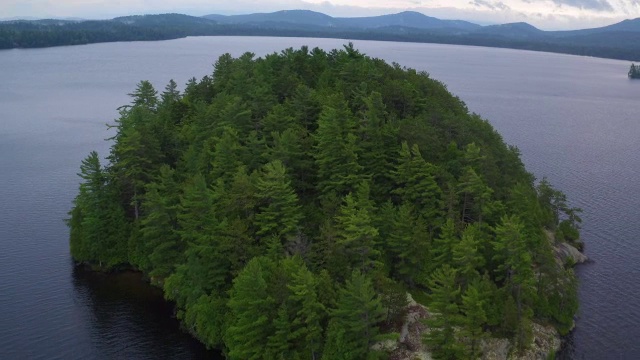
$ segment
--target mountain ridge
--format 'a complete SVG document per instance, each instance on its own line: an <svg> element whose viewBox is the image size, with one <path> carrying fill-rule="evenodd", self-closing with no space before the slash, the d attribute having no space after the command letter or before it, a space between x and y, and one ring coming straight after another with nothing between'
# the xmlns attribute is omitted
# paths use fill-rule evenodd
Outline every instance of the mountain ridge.
<svg viewBox="0 0 640 360"><path fill-rule="evenodd" d="M640 19L631 19L599 28L563 31L546 31L524 22L483 26L460 20L445 20L410 11L384 15L364 17L332 17L322 13L306 10L284 10L275 12L225 16L216 13L199 17L173 13L124 16L108 20L84 20L74 21L50 19L45 20L0 22L0 49L43 47L117 41L142 41L175 39L188 36L253 36L320 37L348 39L450 44L520 49L636 61L640 61Z"/></svg>

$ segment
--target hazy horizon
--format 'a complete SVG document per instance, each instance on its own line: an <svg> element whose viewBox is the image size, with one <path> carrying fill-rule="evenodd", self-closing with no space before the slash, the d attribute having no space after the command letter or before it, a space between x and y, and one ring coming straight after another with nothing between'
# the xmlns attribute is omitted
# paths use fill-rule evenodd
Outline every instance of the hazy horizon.
<svg viewBox="0 0 640 360"><path fill-rule="evenodd" d="M403 0L393 1L371 0L277 0L267 2L256 0L217 0L212 2L205 0L134 0L113 2L106 0L59 0L54 2L46 0L4 0L0 6L0 13L3 20L25 19L29 20L50 18L61 19L109 19L120 16L168 13L180 13L195 16L212 14L233 15L284 10L312 10L336 17L362 17L396 13L404 11L416 11L435 18L454 20L463 20L483 25L519 22L526 22L545 30L581 29L605 26L625 20L640 17L640 0L428 0Z"/></svg>

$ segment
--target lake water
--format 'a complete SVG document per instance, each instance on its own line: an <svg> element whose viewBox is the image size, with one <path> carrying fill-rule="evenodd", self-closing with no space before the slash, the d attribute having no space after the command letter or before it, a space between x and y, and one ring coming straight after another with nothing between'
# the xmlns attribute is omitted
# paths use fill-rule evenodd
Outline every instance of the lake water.
<svg viewBox="0 0 640 360"><path fill-rule="evenodd" d="M329 49L342 46L346 41L325 39L205 37L160 42L99 44L45 49L0 51L0 359L178 359L218 357L179 331L170 309L156 290L145 285L134 273L109 276L74 271L68 251L68 231L63 221L77 191L79 163L93 149L106 157L109 144L102 140L112 135L104 125L117 117L116 108L129 102L127 95L141 79L149 80L161 91L171 78L183 85L192 76L199 78L212 72L212 64L225 51L237 56L248 50L260 55L302 45ZM470 110L487 118L509 143L519 147L527 168L539 177L547 176L553 184L567 194L573 205L584 209L583 237L593 263L579 267L581 309L575 332L568 339L565 357L579 359L640 359L640 220L640 96L640 81L627 80L628 62L522 51L442 45L354 41L356 47L367 54L428 72L466 102Z"/></svg>

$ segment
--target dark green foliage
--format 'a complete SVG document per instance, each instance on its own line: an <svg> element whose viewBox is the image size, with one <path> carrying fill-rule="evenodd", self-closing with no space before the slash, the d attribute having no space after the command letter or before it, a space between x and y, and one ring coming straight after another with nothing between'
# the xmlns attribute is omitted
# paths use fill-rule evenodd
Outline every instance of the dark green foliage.
<svg viewBox="0 0 640 360"><path fill-rule="evenodd" d="M466 353L466 357L470 359L477 359L480 353L479 348L480 340L487 336L483 328L487 321L485 309L485 304L487 300L484 296L478 289L477 285L473 284L468 287L466 291L462 296L462 300L461 309L463 314L461 334L466 340L468 344Z"/></svg>
<svg viewBox="0 0 640 360"><path fill-rule="evenodd" d="M464 349L456 334L456 328L462 324L463 319L460 313L459 304L460 288L456 283L456 270L446 265L435 271L429 281L429 286L432 292L430 299L429 307L432 312L432 316L426 323L431 327L431 331L425 336L425 341L433 353L435 359L463 359Z"/></svg>
<svg viewBox="0 0 640 360"><path fill-rule="evenodd" d="M232 287L228 304L231 319L228 325L224 339L229 350L227 354L230 359L261 359L266 351L267 341L277 328L277 324L285 325L282 320L276 323L272 322L275 316L274 309L275 299L269 296L267 279L268 271L265 267L267 260L263 258L256 258L250 262L237 276Z"/></svg>
<svg viewBox="0 0 640 360"><path fill-rule="evenodd" d="M532 320L548 321L567 332L577 307L575 278L571 271L557 266L543 227L558 240L577 240L580 210L569 206L566 197L543 179L536 188L522 165L517 150L506 145L485 119L469 114L463 102L447 93L445 86L422 73L366 57L350 45L343 50L290 49L258 59L249 52L236 59L226 54L216 61L214 73L198 81L191 79L182 95L172 81L159 96L149 82L141 82L132 94L132 103L120 109L107 167L102 167L95 152L82 162L80 190L70 214L70 248L75 260L109 269L128 264L146 273L177 306L177 315L188 331L210 347L221 348L230 359L356 359L385 357L384 353L371 351L371 345L398 332L407 307L406 291L429 295L432 331L426 340L438 359L478 357L478 341L489 333L514 337L521 348L527 344Z"/></svg>
<svg viewBox="0 0 640 360"><path fill-rule="evenodd" d="M523 223L517 218L504 216L501 223L495 227L496 236L494 247L499 265L497 279L503 281L508 294L508 299L505 312L510 317L509 323L515 315L515 337L516 345L521 349L529 343L528 324L532 316L531 303L535 298L534 286L535 282L531 256L527 248Z"/></svg>
<svg viewBox="0 0 640 360"><path fill-rule="evenodd" d="M78 261L90 263L96 263L100 266L112 267L128 263L127 253L128 225L123 209L118 202L119 195L113 184L109 182L105 170L101 167L97 152L93 151L87 158L82 161L80 176L84 181L80 186L80 191L74 202L75 208L70 212L71 218L67 221L71 228L70 239L71 254Z"/></svg>
<svg viewBox="0 0 640 360"><path fill-rule="evenodd" d="M353 270L351 278L347 280L344 288L340 289L336 308L331 311L331 318L327 334L327 342L324 349L323 359L365 359L370 351L370 347L378 334L378 325L385 317L385 311L378 296L375 292L371 281L358 270Z"/></svg>
<svg viewBox="0 0 640 360"><path fill-rule="evenodd" d="M633 62L628 73L628 77L632 79L635 79L640 78L640 66L636 66Z"/></svg>
<svg viewBox="0 0 640 360"><path fill-rule="evenodd" d="M295 234L298 230L299 223L302 218L301 210L298 203L298 199L286 176L286 171L282 162L278 160L265 165L263 170L256 184L256 189L259 195L260 202L258 211L255 217L255 223L257 227L256 235L263 236L273 235L285 239Z"/></svg>

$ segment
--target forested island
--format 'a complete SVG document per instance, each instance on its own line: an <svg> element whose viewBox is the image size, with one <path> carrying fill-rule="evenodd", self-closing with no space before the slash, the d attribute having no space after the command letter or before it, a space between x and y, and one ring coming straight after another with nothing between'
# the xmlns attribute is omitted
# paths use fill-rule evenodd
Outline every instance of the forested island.
<svg viewBox="0 0 640 360"><path fill-rule="evenodd" d="M142 41L175 39L191 36L272 36L332 38L468 45L551 52L635 61L640 58L640 19L627 20L600 28L565 31L544 31L526 23L517 23L483 26L460 20L444 20L409 11L381 16L345 18L332 17L325 14L303 10L285 10L277 12L229 16L215 14L199 17L177 14L166 14L118 17L110 20L70 20L0 21L0 49L44 47L122 41Z"/></svg>
<svg viewBox="0 0 640 360"><path fill-rule="evenodd" d="M570 331L578 304L572 262L557 258L558 246L578 245L579 209L568 206L566 197L545 179L538 181L523 166L517 148L507 145L487 121L469 111L463 102L427 74L365 56L350 45L341 50L289 49L257 59L251 52L234 59L227 53L216 61L212 75L190 80L182 93L172 80L160 94L145 80L131 93L132 103L120 108L120 116L110 125L114 134L107 164L93 151L81 163L79 176L83 178L69 218L71 254L78 264L104 271L130 269L142 270L176 307L176 314L187 330L210 348L221 349L228 359L386 359L425 349L437 359L480 358L493 338L509 339L511 354L525 354L532 345L535 327L552 326L563 335ZM422 315L411 325L407 325L408 313ZM417 345L408 339L418 335Z"/></svg>
<svg viewBox="0 0 640 360"><path fill-rule="evenodd" d="M640 78L640 66L636 66L635 64L632 64L628 73L628 77L632 79L636 79Z"/></svg>

